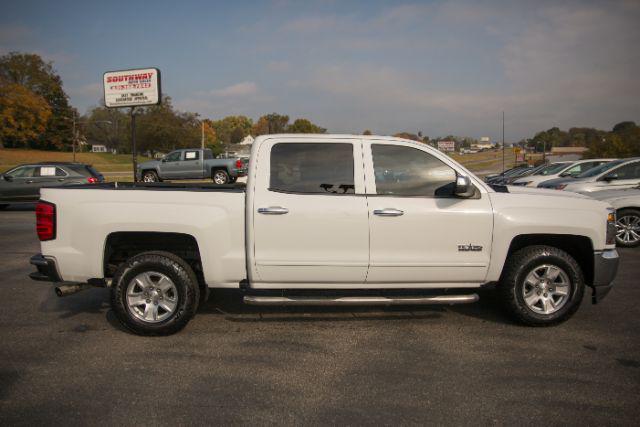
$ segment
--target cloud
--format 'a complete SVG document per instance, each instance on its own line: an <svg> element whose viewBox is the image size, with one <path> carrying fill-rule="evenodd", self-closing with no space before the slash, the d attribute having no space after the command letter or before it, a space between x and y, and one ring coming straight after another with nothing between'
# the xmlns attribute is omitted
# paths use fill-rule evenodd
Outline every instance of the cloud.
<svg viewBox="0 0 640 427"><path fill-rule="evenodd" d="M258 87L256 83L252 82L241 82L221 89L213 90L210 92L213 96L226 98L229 97L243 97L256 94L258 91Z"/></svg>

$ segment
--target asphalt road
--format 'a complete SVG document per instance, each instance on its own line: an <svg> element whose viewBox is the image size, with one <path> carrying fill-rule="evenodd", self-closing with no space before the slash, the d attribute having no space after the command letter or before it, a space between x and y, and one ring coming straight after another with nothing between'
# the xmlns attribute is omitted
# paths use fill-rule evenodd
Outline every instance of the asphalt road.
<svg viewBox="0 0 640 427"><path fill-rule="evenodd" d="M638 424L640 406L640 250L623 250L617 285L605 301L595 307L586 301L573 319L554 328L531 328L514 325L501 313L491 293L482 293L480 303L468 306L396 309L262 310L241 306L238 293L217 293L182 333L165 338L142 338L124 331L110 311L106 289L93 289L62 299L55 296L51 284L29 281L29 256L38 251L32 210L0 212L0 425L17 424L320 424L594 424Z"/></svg>

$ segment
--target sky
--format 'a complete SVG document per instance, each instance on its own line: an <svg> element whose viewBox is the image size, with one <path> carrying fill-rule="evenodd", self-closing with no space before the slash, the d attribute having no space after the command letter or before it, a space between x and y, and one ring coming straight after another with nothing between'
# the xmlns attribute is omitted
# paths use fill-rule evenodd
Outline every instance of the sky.
<svg viewBox="0 0 640 427"><path fill-rule="evenodd" d="M162 90L179 110L196 112L211 119L240 114L255 118L274 111L294 118L305 117L335 133L360 133L367 128L378 134L420 131L429 137L452 135L501 139L503 110L506 116L505 129L506 141L516 141L557 125L564 130L578 125L606 129L623 120L640 121L640 1L427 1L423 2L381 1L159 1L4 1L0 18L0 55L12 51L35 52L54 64L73 105L83 112L100 103L103 71L157 66L162 72Z"/></svg>

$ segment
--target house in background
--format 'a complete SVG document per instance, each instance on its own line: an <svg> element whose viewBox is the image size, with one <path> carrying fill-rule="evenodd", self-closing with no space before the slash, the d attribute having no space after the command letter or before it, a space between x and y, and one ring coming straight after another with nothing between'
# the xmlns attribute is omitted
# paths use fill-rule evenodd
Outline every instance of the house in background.
<svg viewBox="0 0 640 427"><path fill-rule="evenodd" d="M106 146L101 144L93 144L91 147L91 152L98 153L104 153L108 152L108 150Z"/></svg>
<svg viewBox="0 0 640 427"><path fill-rule="evenodd" d="M545 157L551 162L560 161L574 161L582 159L585 153L588 149L585 147L552 147L551 153Z"/></svg>

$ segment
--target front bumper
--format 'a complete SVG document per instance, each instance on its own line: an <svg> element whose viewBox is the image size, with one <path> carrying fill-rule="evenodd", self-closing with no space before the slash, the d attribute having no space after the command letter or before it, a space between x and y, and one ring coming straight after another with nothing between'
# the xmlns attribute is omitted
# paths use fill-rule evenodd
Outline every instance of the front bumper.
<svg viewBox="0 0 640 427"><path fill-rule="evenodd" d="M592 299L593 303L595 304L602 300L609 292L613 286L613 281L617 273L619 262L619 255L615 249L610 250L594 251L593 280L592 286L593 290Z"/></svg>
<svg viewBox="0 0 640 427"><path fill-rule="evenodd" d="M62 278L60 276L58 272L57 266L55 259L51 258L45 257L41 254L37 254L31 257L30 262L33 265L37 267L37 271L29 274L30 278L37 281L62 282Z"/></svg>

